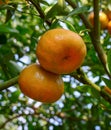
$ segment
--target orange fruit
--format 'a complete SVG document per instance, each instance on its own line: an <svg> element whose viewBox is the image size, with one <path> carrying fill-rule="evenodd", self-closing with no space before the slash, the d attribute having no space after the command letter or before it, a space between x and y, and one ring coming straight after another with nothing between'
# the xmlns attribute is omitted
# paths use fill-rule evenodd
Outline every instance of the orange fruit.
<svg viewBox="0 0 111 130"><path fill-rule="evenodd" d="M5 4L7 4L9 0L0 0L0 5Z"/></svg>
<svg viewBox="0 0 111 130"><path fill-rule="evenodd" d="M111 20L111 11L107 11L106 13L109 20Z"/></svg>
<svg viewBox="0 0 111 130"><path fill-rule="evenodd" d="M82 38L76 33L72 32L72 31L60 28L56 28L58 29L54 29L50 30L43 34L38 42L37 48L36 49L36 53L38 60L43 68L47 70L48 71L58 74L65 74L73 72L75 70L80 67L83 62L86 55L86 47Z"/></svg>
<svg viewBox="0 0 111 130"><path fill-rule="evenodd" d="M20 76L18 81L20 89L24 94L25 95L35 100L46 103L51 103L57 101L62 95L64 91L64 84L62 78L61 79L60 75L54 74L47 71L42 68L41 67L41 66L35 63L36 64L32 64L25 68L21 71Z"/></svg>
<svg viewBox="0 0 111 130"><path fill-rule="evenodd" d="M108 23L108 19L107 15L103 12L101 12L103 11L99 12L99 18L101 29L105 29L106 28ZM92 25L94 25L94 12L91 12L88 17L89 20Z"/></svg>
<svg viewBox="0 0 111 130"><path fill-rule="evenodd" d="M111 89L109 87L105 86L104 89L104 91L111 95Z"/></svg>
<svg viewBox="0 0 111 130"><path fill-rule="evenodd" d="M109 21L107 27L108 33L111 34L111 21Z"/></svg>

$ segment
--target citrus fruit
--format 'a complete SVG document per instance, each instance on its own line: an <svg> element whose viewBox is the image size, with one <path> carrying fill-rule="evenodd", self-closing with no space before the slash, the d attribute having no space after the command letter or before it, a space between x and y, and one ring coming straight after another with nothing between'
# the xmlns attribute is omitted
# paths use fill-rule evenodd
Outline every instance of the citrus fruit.
<svg viewBox="0 0 111 130"><path fill-rule="evenodd" d="M18 81L20 89L24 94L25 95L35 100L46 103L51 103L57 101L62 95L64 91L64 84L62 78L61 79L60 75L54 74L47 71L42 68L41 67L40 65L35 63L36 64L32 64L28 66L21 71L20 76Z"/></svg>
<svg viewBox="0 0 111 130"><path fill-rule="evenodd" d="M9 0L0 0L0 5L5 4L7 4Z"/></svg>
<svg viewBox="0 0 111 130"><path fill-rule="evenodd" d="M43 34L38 42L36 50L36 54L41 66L48 71L58 74L65 74L73 72L75 70L80 67L83 62L86 55L86 47L82 38L76 33L69 30L64 29L60 28L55 29L49 30L47 32Z"/></svg>
<svg viewBox="0 0 111 130"><path fill-rule="evenodd" d="M111 20L111 11L107 11L106 13L109 20Z"/></svg>
<svg viewBox="0 0 111 130"><path fill-rule="evenodd" d="M109 87L105 86L104 89L104 91L111 95L111 89Z"/></svg>
<svg viewBox="0 0 111 130"><path fill-rule="evenodd" d="M111 21L109 21L107 27L108 32L111 36Z"/></svg>
<svg viewBox="0 0 111 130"><path fill-rule="evenodd" d="M108 23L108 19L107 15L103 12L101 12L103 11L99 12L99 18L101 29L105 29L106 28ZM88 17L89 20L92 25L94 25L94 12L91 12Z"/></svg>

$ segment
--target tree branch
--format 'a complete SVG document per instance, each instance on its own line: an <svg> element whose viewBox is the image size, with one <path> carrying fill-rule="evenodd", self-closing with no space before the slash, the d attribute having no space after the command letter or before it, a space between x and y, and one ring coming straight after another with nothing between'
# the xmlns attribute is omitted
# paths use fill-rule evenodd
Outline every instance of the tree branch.
<svg viewBox="0 0 111 130"><path fill-rule="evenodd" d="M94 23L94 28L92 27L87 18L83 13L80 13L79 15L87 29L88 29L92 30L89 32L90 38L91 36L92 43L95 49L102 64L106 73L109 77L110 78L111 78L111 74L109 72L107 68L107 56L102 47L100 43L100 30L99 25L100 27L99 22L99 0L94 0L94 16L95 14ZM66 1L73 9L77 8L77 5L71 0L66 0Z"/></svg>
<svg viewBox="0 0 111 130"><path fill-rule="evenodd" d="M103 66L105 70L109 77L110 79L111 77L111 76L107 68L107 56L104 51L100 43L100 29L99 14L99 0L93 0L93 5L94 3L93 7L94 5L94 28L92 29L91 36L92 41L96 51L97 52L102 64L103 64Z"/></svg>
<svg viewBox="0 0 111 130"><path fill-rule="evenodd" d="M40 105L37 109L31 107L34 111L34 113L30 113L26 114L24 113L18 114L14 116L12 116L12 117L7 119L4 123L0 125L0 129L3 129L7 124L7 123L11 122L15 119L20 118L18 117L30 116L28 115L33 116L37 116L41 118L41 119L46 121L49 122L49 120L47 118L39 116L40 114L41 113L36 111L38 108L39 110Z"/></svg>
<svg viewBox="0 0 111 130"><path fill-rule="evenodd" d="M13 117L6 120L0 127L0 129L3 129L7 123L11 122L13 120L22 116L24 115L22 114L18 114L20 115L17 115Z"/></svg>
<svg viewBox="0 0 111 130"><path fill-rule="evenodd" d="M82 20L87 29L92 29L92 26L85 15L82 13L80 13L79 16ZM64 0L74 9L78 8L78 6L71 0Z"/></svg>
<svg viewBox="0 0 111 130"><path fill-rule="evenodd" d="M93 0L94 14L94 23L93 32L93 36L96 40L96 42L97 40L99 44L100 42L100 28L99 15L99 0Z"/></svg>
<svg viewBox="0 0 111 130"><path fill-rule="evenodd" d="M17 83L18 81L19 76L15 77L5 82L1 83L0 84L0 91L1 91Z"/></svg>
<svg viewBox="0 0 111 130"><path fill-rule="evenodd" d="M90 80L89 79L86 74L81 70L83 69L78 69L76 74L72 74L70 75L79 81L84 84L86 84L90 86L99 92L102 97L111 104L111 96L104 88L102 89L97 85Z"/></svg>
<svg viewBox="0 0 111 130"><path fill-rule="evenodd" d="M101 91L101 88L97 85L91 81L89 79L86 74L85 74L81 68L79 69L78 69L76 74L72 74L70 75L79 81L84 84L86 84L92 87L99 92Z"/></svg>
<svg viewBox="0 0 111 130"><path fill-rule="evenodd" d="M45 20L45 22L50 26L51 25L51 21L47 20L46 21L45 19L45 15L38 2L34 2L33 0L29 0L34 6L40 15L40 17L44 20Z"/></svg>

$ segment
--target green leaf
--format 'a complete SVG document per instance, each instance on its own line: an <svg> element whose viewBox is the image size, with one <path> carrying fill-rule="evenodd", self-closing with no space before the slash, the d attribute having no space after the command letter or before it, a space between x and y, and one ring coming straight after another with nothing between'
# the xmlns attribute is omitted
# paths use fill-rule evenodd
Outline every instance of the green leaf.
<svg viewBox="0 0 111 130"><path fill-rule="evenodd" d="M97 63L95 64L99 63L97 56L93 48L91 49L89 49L88 52L88 56L92 58L90 59L94 62L92 63ZM93 66L92 65L92 67L93 67Z"/></svg>
<svg viewBox="0 0 111 130"><path fill-rule="evenodd" d="M58 5L60 5L63 9L66 5L64 0L63 0L58 0Z"/></svg>
<svg viewBox="0 0 111 130"><path fill-rule="evenodd" d="M78 85L77 90L83 93L89 92L90 87L87 85L81 85L83 86L79 86Z"/></svg>
<svg viewBox="0 0 111 130"><path fill-rule="evenodd" d="M0 44L6 44L7 42L7 38L5 34L0 34Z"/></svg>
<svg viewBox="0 0 111 130"><path fill-rule="evenodd" d="M19 33L16 29L12 29L9 27L2 24L0 26L0 33Z"/></svg>
<svg viewBox="0 0 111 130"><path fill-rule="evenodd" d="M51 9L50 9L46 15L46 19L53 18L56 16L60 16L65 15L69 12L68 11L64 9L57 3L58 4L53 5Z"/></svg>
<svg viewBox="0 0 111 130"><path fill-rule="evenodd" d="M72 23L66 20L62 22L65 22L68 28L72 31L77 32L75 28Z"/></svg>
<svg viewBox="0 0 111 130"><path fill-rule="evenodd" d="M105 82L106 86L109 86L107 87L111 88L111 80L110 80L106 78L101 77L103 78L101 79Z"/></svg>
<svg viewBox="0 0 111 130"><path fill-rule="evenodd" d="M98 110L99 111L98 105L93 105L91 109L91 112L93 116L93 120L97 120L99 112L98 114Z"/></svg>
<svg viewBox="0 0 111 130"><path fill-rule="evenodd" d="M91 88L91 93L94 98L99 99L100 99L100 93L96 90L93 88Z"/></svg>
<svg viewBox="0 0 111 130"><path fill-rule="evenodd" d="M55 17L57 15L59 7L58 4L56 4L53 6L52 7L48 12L46 16L46 19L53 17Z"/></svg>
<svg viewBox="0 0 111 130"><path fill-rule="evenodd" d="M40 4L41 3L45 5L49 6L49 3L44 0L40 0Z"/></svg>
<svg viewBox="0 0 111 130"><path fill-rule="evenodd" d="M11 59L15 58L14 57L13 53L11 49L8 49L11 47L7 45L7 46L4 45L0 47L0 63L5 63Z"/></svg>
<svg viewBox="0 0 111 130"><path fill-rule="evenodd" d="M107 59L107 63L110 74L111 72L111 48L108 52Z"/></svg>
<svg viewBox="0 0 111 130"><path fill-rule="evenodd" d="M54 29L55 28L60 27L60 26L58 21L60 20L56 19L52 22L50 29Z"/></svg>
<svg viewBox="0 0 111 130"><path fill-rule="evenodd" d="M2 5L0 5L0 10L8 9L13 10L14 10L14 7L10 5L4 4Z"/></svg>
<svg viewBox="0 0 111 130"><path fill-rule="evenodd" d="M65 18L66 20L66 18L71 16L81 14L79 13L84 13L88 11L88 7L86 6L82 6L84 7L80 7L75 9L68 14Z"/></svg>
<svg viewBox="0 0 111 130"><path fill-rule="evenodd" d="M12 4L12 6L15 8L11 9L7 9L7 11L5 23L9 21L14 14L17 7L17 5L16 4Z"/></svg>
<svg viewBox="0 0 111 130"><path fill-rule="evenodd" d="M17 91L11 93L11 97L9 97L10 101L14 103L19 101L18 100L18 99L21 92L19 91L21 90L17 90Z"/></svg>
<svg viewBox="0 0 111 130"><path fill-rule="evenodd" d="M14 61L10 60L7 64L8 72L10 73L11 77L15 77L16 76L21 72L22 68Z"/></svg>

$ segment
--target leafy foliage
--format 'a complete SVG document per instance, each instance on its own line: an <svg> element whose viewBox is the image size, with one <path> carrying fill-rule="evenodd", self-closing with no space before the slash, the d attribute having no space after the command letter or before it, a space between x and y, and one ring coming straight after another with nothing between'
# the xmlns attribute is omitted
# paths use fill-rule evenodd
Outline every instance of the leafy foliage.
<svg viewBox="0 0 111 130"><path fill-rule="evenodd" d="M106 73L102 64L95 50L89 33L91 30L85 26L84 22L81 18L80 14L83 13L88 16L89 12L93 7L93 0L78 0L80 1L72 0L68 0L64 1L66 5L60 6L58 1L38 0L29 0L25 1L21 0L10 0L9 5L0 5L0 84L18 75L21 69L31 63L36 62L35 50L38 40L43 33L49 29L53 28L62 27L71 30L80 34L84 40L86 44L87 48L87 55L83 64L81 68L89 79L96 84L101 88L105 85L109 85L111 87L109 78ZM64 82L65 86L65 92L61 99L55 103L51 104L44 104L30 99L23 95L19 89L18 84L13 85L8 88L4 90L0 91L0 129L7 130L11 129L15 130L20 129L37 130L41 129L46 130L58 130L62 129L67 130L88 130L86 129L95 130L111 130L111 108L109 103L102 97L98 91L93 88L90 84L86 84L80 80L76 80L80 77L76 73L75 71L72 75L63 75ZM110 72L111 72L111 50L110 52L111 44L110 46L111 37L106 30L101 30L100 43L104 50L108 56L107 64ZM104 7L101 0L101 7L103 10L108 7L108 1L103 2ZM79 5L80 7L73 9L74 5Z"/></svg>

